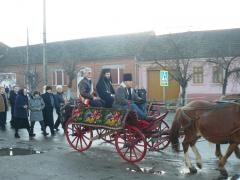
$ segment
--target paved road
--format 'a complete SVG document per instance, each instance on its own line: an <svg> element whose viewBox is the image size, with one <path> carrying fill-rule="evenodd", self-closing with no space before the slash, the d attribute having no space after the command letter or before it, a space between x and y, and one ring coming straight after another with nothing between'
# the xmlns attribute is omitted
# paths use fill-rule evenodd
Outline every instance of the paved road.
<svg viewBox="0 0 240 180"><path fill-rule="evenodd" d="M147 152L145 159L141 162L134 165L127 163L120 158L116 151L114 146L104 143L101 141L96 141L89 150L83 153L79 153L70 148L65 138L63 131L57 132L56 136L52 137L50 136L45 139L40 132L40 127L37 123L36 128L37 135L34 139L29 140L26 130L21 130L20 133L21 139L14 139L14 131L10 128L8 123L6 132L0 131L0 148L7 148L11 147L16 148L34 149L42 152L43 153L24 156L0 156L0 180L24 180L28 179L43 180L64 180L68 179L75 180L118 180L135 179L139 180L152 179L152 180L159 179L215 179L219 178L219 173L216 169L217 165L217 160L214 156L214 150L215 146L210 144L203 140L199 140L198 145L203 158L203 169L199 170L197 174L193 175L188 175L188 169L184 166L182 153L177 154L173 152L170 147L161 152ZM239 160L234 157L236 156L231 156L226 165L229 175L232 176L240 172L240 165ZM173 113L170 113L167 120L171 124ZM193 154L190 154L193 161L194 162ZM223 148L226 149L225 145Z"/></svg>

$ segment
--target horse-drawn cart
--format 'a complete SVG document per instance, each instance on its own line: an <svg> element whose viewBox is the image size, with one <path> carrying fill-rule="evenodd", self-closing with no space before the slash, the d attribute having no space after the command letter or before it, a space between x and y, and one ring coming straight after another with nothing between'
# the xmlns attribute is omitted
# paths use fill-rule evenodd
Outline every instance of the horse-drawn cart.
<svg viewBox="0 0 240 180"><path fill-rule="evenodd" d="M149 121L143 120L139 120L135 112L127 110L90 107L87 107L82 104L74 105L70 118L65 122L65 132L67 140L71 147L80 152L84 151L91 147L91 145L94 140L101 139L108 143L114 144L119 155L125 160L132 163L141 161L144 157L147 150L156 151L161 150L167 147L169 143L169 127L164 119L168 113L168 111L161 115L156 118L156 120Z"/></svg>

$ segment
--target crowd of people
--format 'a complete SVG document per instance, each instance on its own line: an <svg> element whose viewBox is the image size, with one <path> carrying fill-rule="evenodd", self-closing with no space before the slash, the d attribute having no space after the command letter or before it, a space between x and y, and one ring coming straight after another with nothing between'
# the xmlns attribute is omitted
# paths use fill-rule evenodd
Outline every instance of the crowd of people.
<svg viewBox="0 0 240 180"><path fill-rule="evenodd" d="M49 135L46 130L46 127L49 127L51 135L55 135L55 131L59 130L58 128L60 124L60 107L63 102L64 104L64 97L63 90L62 86L57 86L56 89L57 93L55 94L52 93L52 86L46 86L45 90L46 92L42 94L38 91L35 91L31 93L28 93L26 88L21 88L15 85L9 93L9 97L7 99L6 93L4 87L0 87L0 127L2 131L6 130L6 121L7 117L8 105L10 105L11 109L11 115L10 124L13 129L15 129L15 138L20 138L19 129L25 129L28 131L29 137L33 137L37 134L34 133L34 127L36 122L40 123L42 133L45 137ZM58 117L55 123L54 122L53 112L55 107Z"/></svg>
<svg viewBox="0 0 240 180"><path fill-rule="evenodd" d="M66 99L64 94L62 86L56 86L56 93L52 93L52 86L46 86L45 93L41 94L38 90L31 93L28 93L26 88L20 88L15 85L11 91L10 89L9 96L6 96L5 88L0 86L0 128L5 131L6 127L6 123L8 107L8 103L11 107L11 118L10 123L11 127L15 129L15 138L20 138L19 129L25 129L28 131L29 137L33 137L37 134L34 133L34 127L36 122L40 123L42 133L45 137L49 135L46 130L48 126L53 137L61 124L61 116L60 109L61 105L66 103ZM90 68L85 68L83 72L83 79L79 82L78 86L80 94L79 99L85 104L94 107L116 108L133 109L141 119L151 120L155 117L147 116L146 109L146 100L140 97L133 87L132 75L129 73L123 75L123 80L119 87L115 90L112 84L110 69L102 69L101 73L95 88L92 82L92 72ZM57 118L54 123L54 109L56 110Z"/></svg>

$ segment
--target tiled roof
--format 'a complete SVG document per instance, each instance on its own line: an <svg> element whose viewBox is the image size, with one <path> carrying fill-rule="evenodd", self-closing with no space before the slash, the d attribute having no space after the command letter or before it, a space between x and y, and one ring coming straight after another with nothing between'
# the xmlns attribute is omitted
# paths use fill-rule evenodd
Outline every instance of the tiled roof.
<svg viewBox="0 0 240 180"><path fill-rule="evenodd" d="M61 41L59 42L47 43L47 56L48 62L54 62L71 59L74 60L88 60L109 59L125 57L134 57L141 49L149 39L149 38L155 34L152 32L144 32L146 33L129 34L125 35L109 36L104 37L90 38L75 40ZM11 64L21 64L26 62L26 45L21 47L16 47L10 49L4 63ZM42 54L43 48L42 44L29 46L29 63L42 63Z"/></svg>
<svg viewBox="0 0 240 180"><path fill-rule="evenodd" d="M226 30L200 31L162 35L156 36L153 32L149 32L114 36L110 36L72 40L49 43L47 45L47 56L48 62L56 62L66 60L90 60L92 61L100 59L109 59L133 57L137 57L137 59L142 61L166 59L179 58L198 58L222 56L231 56L240 55L240 29L230 29ZM25 64L26 60L26 46L9 48L6 56L0 60L0 64ZM42 44L32 45L29 48L29 63L42 63Z"/></svg>
<svg viewBox="0 0 240 180"><path fill-rule="evenodd" d="M142 51L138 59L141 60L152 60L161 59L184 58L201 58L223 56L240 56L240 29L230 29L228 30L199 31L180 33L164 35L157 36L151 39L147 45Z"/></svg>

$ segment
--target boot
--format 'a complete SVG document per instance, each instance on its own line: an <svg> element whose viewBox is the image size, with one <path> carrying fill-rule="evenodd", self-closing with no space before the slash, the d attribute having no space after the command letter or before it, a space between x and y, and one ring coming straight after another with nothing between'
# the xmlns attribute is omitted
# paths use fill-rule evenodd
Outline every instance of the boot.
<svg viewBox="0 0 240 180"><path fill-rule="evenodd" d="M19 134L17 133L15 133L15 138L20 138Z"/></svg>
<svg viewBox="0 0 240 180"><path fill-rule="evenodd" d="M43 121L39 121L39 122L41 126L41 130L43 135L46 136L50 134L46 132L46 127L44 122Z"/></svg>
<svg viewBox="0 0 240 180"><path fill-rule="evenodd" d="M33 133L33 129L31 127L29 130L28 128L29 137L35 137L36 134Z"/></svg>
<svg viewBox="0 0 240 180"><path fill-rule="evenodd" d="M43 135L46 137L48 135L50 134L45 131L43 131Z"/></svg>
<svg viewBox="0 0 240 180"><path fill-rule="evenodd" d="M18 133L18 129L15 129L15 138L20 138L19 134Z"/></svg>

